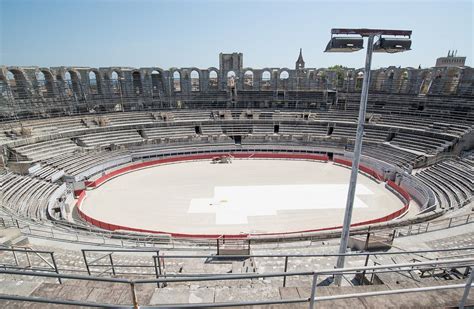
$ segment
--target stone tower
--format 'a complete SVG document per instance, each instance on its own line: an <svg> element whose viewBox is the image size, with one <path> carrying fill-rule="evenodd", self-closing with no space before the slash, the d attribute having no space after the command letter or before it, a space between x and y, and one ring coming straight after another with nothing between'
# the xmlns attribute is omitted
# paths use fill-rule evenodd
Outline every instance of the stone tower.
<svg viewBox="0 0 474 309"><path fill-rule="evenodd" d="M305 63L303 59L302 52L302 48L300 48L300 52L298 58L296 62L295 67L296 70L303 69L305 68Z"/></svg>

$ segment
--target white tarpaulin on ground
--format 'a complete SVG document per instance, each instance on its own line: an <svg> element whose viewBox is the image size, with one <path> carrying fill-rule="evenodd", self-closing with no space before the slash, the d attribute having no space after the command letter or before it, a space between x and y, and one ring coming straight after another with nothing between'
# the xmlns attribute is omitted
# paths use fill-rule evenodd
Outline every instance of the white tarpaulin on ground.
<svg viewBox="0 0 474 309"><path fill-rule="evenodd" d="M251 186L219 186L214 188L214 196L210 198L200 198L191 200L188 213L216 213L216 224L246 224L249 216L276 215L278 211L318 209L332 209L345 207L348 188L347 184L310 184L306 185L273 185ZM374 193L362 184L357 185L354 207L359 208L369 207L362 200L357 197L359 195L369 195Z"/></svg>

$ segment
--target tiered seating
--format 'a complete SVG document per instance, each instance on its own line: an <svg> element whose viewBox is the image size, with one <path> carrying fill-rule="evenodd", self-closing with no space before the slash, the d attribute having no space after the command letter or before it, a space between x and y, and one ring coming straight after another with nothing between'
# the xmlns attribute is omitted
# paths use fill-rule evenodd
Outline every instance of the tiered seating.
<svg viewBox="0 0 474 309"><path fill-rule="evenodd" d="M67 153L71 153L79 149L77 145L69 139L56 139L54 140L48 141L25 145L12 148L13 151L12 154L16 160L28 160L37 161L53 157Z"/></svg>
<svg viewBox="0 0 474 309"><path fill-rule="evenodd" d="M152 114L148 112L129 112L125 113L121 112L119 113L110 113L106 115L106 116L109 121L109 125L114 126L140 124L152 123L156 121L152 116Z"/></svg>
<svg viewBox="0 0 474 309"><path fill-rule="evenodd" d="M255 135L261 135L274 134L274 128L273 124L254 124L253 126L253 130L252 134Z"/></svg>
<svg viewBox="0 0 474 309"><path fill-rule="evenodd" d="M474 165L467 159L461 160L450 160L439 163L424 170L415 175L433 189L438 197L440 204L445 207L454 208L462 207L472 198L474 190Z"/></svg>
<svg viewBox="0 0 474 309"><path fill-rule="evenodd" d="M73 132L83 130L87 128L82 121L82 117L67 117L65 118L44 119L38 120L33 120L21 122L21 126L30 130L31 130L31 136L52 135L50 134L60 133ZM20 129L20 124L15 125L11 123L11 128Z"/></svg>
<svg viewBox="0 0 474 309"><path fill-rule="evenodd" d="M205 124L201 126L202 134L207 135L221 135L223 134L222 127L219 125L213 125Z"/></svg>
<svg viewBox="0 0 474 309"><path fill-rule="evenodd" d="M50 195L58 188L58 185L52 184L48 182L25 176L21 176L11 173L1 178L1 190L3 198L3 206L25 217L40 219L45 219Z"/></svg>
<svg viewBox="0 0 474 309"><path fill-rule="evenodd" d="M333 137L345 137L349 139L354 139L356 134L356 127L354 126L346 126L337 124L334 128L333 133L330 135Z"/></svg>
<svg viewBox="0 0 474 309"><path fill-rule="evenodd" d="M243 124L238 123L234 124L222 124L222 129L223 133L229 136L239 135L243 135L252 134L253 130L253 128L252 124Z"/></svg>
<svg viewBox="0 0 474 309"><path fill-rule="evenodd" d="M78 138L78 142L83 145L87 147L95 147L100 148L112 145L119 145L134 144L142 142L143 138L140 136L136 130L118 130L116 131L109 131L89 134L83 135Z"/></svg>
<svg viewBox="0 0 474 309"><path fill-rule="evenodd" d="M388 131L377 128L365 128L364 131L364 136L363 141L366 142L370 142L381 143L385 142L388 136Z"/></svg>
<svg viewBox="0 0 474 309"><path fill-rule="evenodd" d="M327 124L313 123L306 123L296 126L293 124L282 123L279 128L279 133L282 135L301 135L305 134L319 136L326 136L328 128L327 129Z"/></svg>
<svg viewBox="0 0 474 309"><path fill-rule="evenodd" d="M181 111L173 111L173 120L178 122L185 121L205 121L211 119L210 114L211 116L211 111L201 110L183 110Z"/></svg>
<svg viewBox="0 0 474 309"><path fill-rule="evenodd" d="M30 175L47 181L54 182L60 179L64 174L64 172L57 169L51 166L50 166L42 164L40 165L42 166L32 172L30 172Z"/></svg>
<svg viewBox="0 0 474 309"><path fill-rule="evenodd" d="M144 129L144 132L147 139L156 139L169 138L178 139L187 138L196 134L195 128L192 126L169 126L165 127L157 127Z"/></svg>
<svg viewBox="0 0 474 309"><path fill-rule="evenodd" d="M403 133L397 133L395 137L389 142L392 144L404 148L424 153L433 153L441 151L452 144L449 141L437 138L425 136L419 136L415 134Z"/></svg>
<svg viewBox="0 0 474 309"><path fill-rule="evenodd" d="M75 177L80 179L89 177L111 166L107 164L109 163L113 164L114 162L121 163L129 162L131 159L128 151L113 151L111 152L92 152L78 153L71 155L66 155L53 159L44 161L42 164L58 170L63 170L66 175Z"/></svg>
<svg viewBox="0 0 474 309"><path fill-rule="evenodd" d="M362 149L362 153L367 156L371 157L396 165L400 167L406 167L412 165L416 160L420 156L397 148L392 147L387 144L372 144L364 143Z"/></svg>

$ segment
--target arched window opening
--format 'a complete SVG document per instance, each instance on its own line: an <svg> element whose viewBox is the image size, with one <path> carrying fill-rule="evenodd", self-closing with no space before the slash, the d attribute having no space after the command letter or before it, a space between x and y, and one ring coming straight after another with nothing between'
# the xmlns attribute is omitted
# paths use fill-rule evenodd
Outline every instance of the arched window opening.
<svg viewBox="0 0 474 309"><path fill-rule="evenodd" d="M41 96L47 96L46 82L46 78L43 72L39 71L40 72L35 72L36 83L38 92Z"/></svg>
<svg viewBox="0 0 474 309"><path fill-rule="evenodd" d="M209 88L212 89L218 89L218 75L216 71L212 70L209 74Z"/></svg>
<svg viewBox="0 0 474 309"><path fill-rule="evenodd" d="M132 73L132 78L133 90L135 95L139 95L143 93L143 89L140 72L136 72L138 71Z"/></svg>
<svg viewBox="0 0 474 309"><path fill-rule="evenodd" d="M285 80L289 79L289 73L286 71L282 71L280 74L280 80Z"/></svg>
<svg viewBox="0 0 474 309"><path fill-rule="evenodd" d="M90 71L88 75L89 79L89 85L90 93L93 94L98 94L100 93L99 88L98 74L96 72L92 71Z"/></svg>
<svg viewBox="0 0 474 309"><path fill-rule="evenodd" d="M159 96L163 88L162 77L161 73L155 70L151 72L152 94L153 97L158 96Z"/></svg>
<svg viewBox="0 0 474 309"><path fill-rule="evenodd" d="M17 98L22 99L27 97L27 91L26 82L25 78L21 72L16 70L14 71L7 71L7 80L10 87L10 89L14 98Z"/></svg>
<svg viewBox="0 0 474 309"><path fill-rule="evenodd" d="M71 96L73 96L72 83L72 77L70 72L66 72L64 76L64 80L66 84L66 90L65 88L66 95Z"/></svg>
<svg viewBox="0 0 474 309"><path fill-rule="evenodd" d="M431 73L427 74L425 74L427 73L423 74L423 79L420 88L420 94L426 95L429 91L432 84L432 78Z"/></svg>
<svg viewBox="0 0 474 309"><path fill-rule="evenodd" d="M6 75L7 81L15 83L13 82L15 82L15 78L13 73L11 71L7 71L7 74Z"/></svg>
<svg viewBox="0 0 474 309"><path fill-rule="evenodd" d="M111 75L110 76L109 86L113 94L119 94L120 92L120 88L119 75L116 71L112 71Z"/></svg>
<svg viewBox="0 0 474 309"><path fill-rule="evenodd" d="M389 78L388 76L389 80L393 80L394 78L394 73L392 70L389 74Z"/></svg>
<svg viewBox="0 0 474 309"><path fill-rule="evenodd" d="M236 84L236 75L234 71L229 71L227 74L227 86L231 88L234 88Z"/></svg>
<svg viewBox="0 0 474 309"><path fill-rule="evenodd" d="M364 73L362 72L358 72L360 73L357 73L356 83L355 85L356 89L361 89L362 87L364 77Z"/></svg>
<svg viewBox="0 0 474 309"><path fill-rule="evenodd" d="M261 86L262 90L269 90L271 87L271 73L268 71L264 71L262 74L262 82Z"/></svg>
<svg viewBox="0 0 474 309"><path fill-rule="evenodd" d="M177 71L176 70L173 74L173 86L174 92L180 92L181 90L181 77L179 72Z"/></svg>
<svg viewBox="0 0 474 309"><path fill-rule="evenodd" d="M245 89L246 88L253 88L254 80L254 73L251 71L249 70L244 73L244 81L243 81Z"/></svg>
<svg viewBox="0 0 474 309"><path fill-rule="evenodd" d="M267 81L271 80L271 75L269 71L265 71L264 73L263 71L262 77L262 81Z"/></svg>
<svg viewBox="0 0 474 309"><path fill-rule="evenodd" d="M195 70L193 70L190 75L191 81L191 91L195 92L200 91L200 77L199 73Z"/></svg>
<svg viewBox="0 0 474 309"><path fill-rule="evenodd" d="M54 95L54 87L53 89L54 81L53 76L50 72L45 70L46 71L41 71L44 77L44 86L46 91L47 92L42 95L48 97L53 97Z"/></svg>

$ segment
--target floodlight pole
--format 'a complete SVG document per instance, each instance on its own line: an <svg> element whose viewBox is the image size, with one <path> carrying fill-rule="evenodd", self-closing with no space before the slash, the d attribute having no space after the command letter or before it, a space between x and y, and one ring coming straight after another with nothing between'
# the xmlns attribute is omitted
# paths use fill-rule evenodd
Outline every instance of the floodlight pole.
<svg viewBox="0 0 474 309"><path fill-rule="evenodd" d="M339 253L342 254L346 253L348 242L354 202L360 158L361 154L363 136L367 102L370 79L372 55L375 35L371 34L368 38L367 51L366 55L364 76L360 102L358 121L354 152L352 163L351 173L349 186L344 217L343 227L341 235L341 240L339 249ZM345 257L344 255L339 255L336 266L338 268L344 268ZM340 286L341 283L342 275L337 275L335 278L335 283Z"/></svg>

